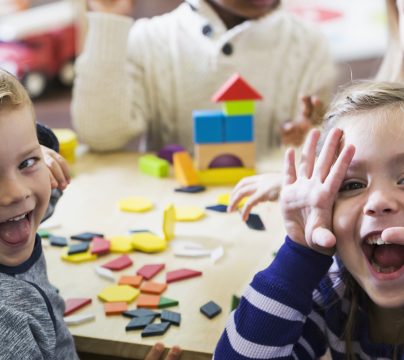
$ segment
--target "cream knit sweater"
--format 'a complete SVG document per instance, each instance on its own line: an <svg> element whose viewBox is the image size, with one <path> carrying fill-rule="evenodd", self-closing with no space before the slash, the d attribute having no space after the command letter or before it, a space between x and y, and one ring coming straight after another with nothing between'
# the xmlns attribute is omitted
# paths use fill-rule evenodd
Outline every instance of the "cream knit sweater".
<svg viewBox="0 0 404 360"><path fill-rule="evenodd" d="M72 112L73 124L81 139L95 151L105 151L123 148L130 140L146 132L148 149L158 149L167 143L177 143L192 151L193 143L193 130L192 111L196 109L215 109L221 106L210 101L211 97L230 76L237 72L264 96L264 100L256 104L255 133L259 151L279 144L279 128L281 123L294 118L300 106L299 94L318 95L327 102L334 80L334 68L326 41L314 28L281 9L257 20L245 22L228 31L212 8L203 0L189 0L170 13L150 19L137 20L134 24L131 18L107 14L89 13L89 29L83 52L76 62L76 78L73 93ZM231 54L225 54L222 48L226 45L231 48ZM212 31L204 36L202 29Z"/></svg>

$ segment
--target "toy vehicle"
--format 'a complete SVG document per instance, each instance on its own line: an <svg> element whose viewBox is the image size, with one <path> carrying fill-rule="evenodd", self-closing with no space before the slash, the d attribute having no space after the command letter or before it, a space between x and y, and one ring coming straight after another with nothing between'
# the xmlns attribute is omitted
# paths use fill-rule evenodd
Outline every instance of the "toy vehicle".
<svg viewBox="0 0 404 360"><path fill-rule="evenodd" d="M74 77L74 61L76 53L75 43L77 26L75 20L73 3L68 0L64 0L53 3L36 7L7 16L0 21L0 67L14 74L24 85L32 98L37 98L46 91L49 81L58 78L63 85L71 85Z"/></svg>

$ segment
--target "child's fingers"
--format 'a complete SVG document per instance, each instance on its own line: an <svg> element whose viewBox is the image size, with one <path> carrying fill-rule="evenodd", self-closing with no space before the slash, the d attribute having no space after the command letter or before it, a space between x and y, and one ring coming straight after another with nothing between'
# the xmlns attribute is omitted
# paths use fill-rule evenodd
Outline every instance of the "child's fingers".
<svg viewBox="0 0 404 360"><path fill-rule="evenodd" d="M286 151L285 155L284 166L283 186L287 185L292 184L296 181L297 177L295 165L295 154L294 149L290 148Z"/></svg>
<svg viewBox="0 0 404 360"><path fill-rule="evenodd" d="M392 227L384 230L381 235L382 240L386 242L402 245L404 245L404 227Z"/></svg>
<svg viewBox="0 0 404 360"><path fill-rule="evenodd" d="M238 206L238 205L243 199L243 198L252 194L257 190L257 188L255 184L251 184L249 185L239 189L237 192L232 194L228 207L228 212L230 212L235 211Z"/></svg>
<svg viewBox="0 0 404 360"><path fill-rule="evenodd" d="M165 360L176 360L180 359L182 351L180 347L176 346L173 346L170 350L167 356L166 356Z"/></svg>
<svg viewBox="0 0 404 360"><path fill-rule="evenodd" d="M343 133L341 129L335 128L330 131L327 137L324 145L321 151L319 156L314 170L313 175L319 177L322 183L328 175L333 164L335 160L341 137Z"/></svg>
<svg viewBox="0 0 404 360"><path fill-rule="evenodd" d="M161 343L156 343L151 349L147 355L146 356L144 360L160 360L161 357L164 352L164 345Z"/></svg>
<svg viewBox="0 0 404 360"><path fill-rule="evenodd" d="M313 230L312 236L312 240L313 244L321 248L319 250L316 246L316 250L324 254L329 255L331 255L335 252L334 248L336 244L336 240L335 236L329 229L321 227L318 227Z"/></svg>
<svg viewBox="0 0 404 360"><path fill-rule="evenodd" d="M253 207L260 203L261 202L265 201L265 195L261 193L255 193L254 195L250 196L250 197L246 202L243 207L241 211L242 220L245 221L247 221L249 215Z"/></svg>
<svg viewBox="0 0 404 360"><path fill-rule="evenodd" d="M55 159L52 160L48 162L49 169L57 183L58 183L58 187L62 190L64 190L65 189L67 185L67 181L65 177L64 173L60 165Z"/></svg>
<svg viewBox="0 0 404 360"><path fill-rule="evenodd" d="M304 145L299 166L298 171L299 176L310 178L312 174L315 162L316 152L316 148L320 135L319 130L313 129L309 133Z"/></svg>
<svg viewBox="0 0 404 360"><path fill-rule="evenodd" d="M52 189L56 189L58 187L58 183L50 171L49 170L49 174L51 186Z"/></svg>
<svg viewBox="0 0 404 360"><path fill-rule="evenodd" d="M68 166L67 162L60 154L56 153L54 154L55 158L59 165L63 173L64 178L67 183L70 183L71 178L69 166Z"/></svg>

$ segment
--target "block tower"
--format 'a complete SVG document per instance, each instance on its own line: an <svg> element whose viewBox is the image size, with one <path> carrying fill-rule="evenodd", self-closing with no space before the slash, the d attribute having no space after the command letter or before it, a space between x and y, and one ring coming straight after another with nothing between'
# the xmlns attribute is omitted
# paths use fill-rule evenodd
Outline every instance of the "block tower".
<svg viewBox="0 0 404 360"><path fill-rule="evenodd" d="M231 184L235 183L245 176L249 176L255 174L255 150L254 127L254 109L256 100L261 100L262 96L245 81L239 74L234 74L214 95L211 101L223 103L222 111L212 110L198 110L193 112L195 153L195 162L200 182L205 185L222 184Z"/></svg>

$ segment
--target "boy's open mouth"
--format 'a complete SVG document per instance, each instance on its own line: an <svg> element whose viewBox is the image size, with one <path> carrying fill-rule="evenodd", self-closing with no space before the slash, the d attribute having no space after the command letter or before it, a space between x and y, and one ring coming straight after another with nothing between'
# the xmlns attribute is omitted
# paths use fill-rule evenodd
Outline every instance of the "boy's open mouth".
<svg viewBox="0 0 404 360"><path fill-rule="evenodd" d="M404 263L404 246L398 244L386 243L382 241L380 234L368 236L363 242L362 247L364 252L368 260L372 267L377 273L390 274L395 272L399 270L403 267Z"/></svg>
<svg viewBox="0 0 404 360"><path fill-rule="evenodd" d="M31 220L32 211L30 212L24 213L14 217L7 219L6 221L0 222L0 241L1 241L9 246L18 246L28 241L31 231L30 218Z"/></svg>

